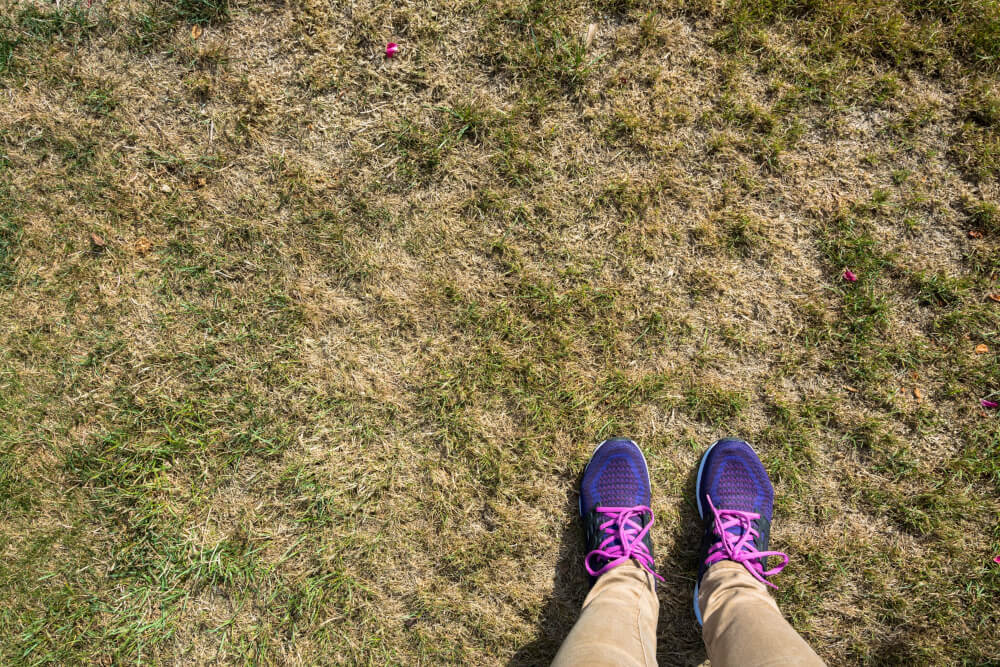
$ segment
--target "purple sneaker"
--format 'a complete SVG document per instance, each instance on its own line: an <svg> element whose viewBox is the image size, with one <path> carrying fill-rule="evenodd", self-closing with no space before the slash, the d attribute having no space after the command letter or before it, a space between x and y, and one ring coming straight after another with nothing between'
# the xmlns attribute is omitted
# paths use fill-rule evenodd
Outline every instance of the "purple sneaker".
<svg viewBox="0 0 1000 667"><path fill-rule="evenodd" d="M699 583L707 569L717 562L728 560L741 564L758 580L772 587L776 587L765 579L778 573L788 564L789 557L781 552L767 550L773 510L773 487L761 461L749 444L739 439L725 438L714 443L702 457L697 476L696 495L699 513L704 523L705 531L700 550L700 565L694 592L694 609L699 625L703 623L698 602ZM765 569L768 556L780 556L784 561L772 570Z"/></svg>
<svg viewBox="0 0 1000 667"><path fill-rule="evenodd" d="M649 531L653 523L653 513L650 507L651 496L648 470L644 455L633 441L623 438L612 438L598 445L584 471L581 487L579 504L586 545L585 567L593 584L600 575L632 559L657 579L664 580L655 572L652 543Z"/></svg>

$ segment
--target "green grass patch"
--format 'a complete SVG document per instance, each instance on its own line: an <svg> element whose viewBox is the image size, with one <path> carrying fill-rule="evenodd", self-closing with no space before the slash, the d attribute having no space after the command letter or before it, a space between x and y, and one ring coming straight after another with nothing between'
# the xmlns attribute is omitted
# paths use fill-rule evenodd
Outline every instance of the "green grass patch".
<svg viewBox="0 0 1000 667"><path fill-rule="evenodd" d="M131 47L144 52L162 45L171 34L181 26L223 26L230 21L232 14L231 3L227 0L152 0L144 4L141 4L131 13L126 41Z"/></svg>
<svg viewBox="0 0 1000 667"><path fill-rule="evenodd" d="M20 39L16 34L12 23L7 17L0 18L0 76L6 75L12 70L14 63L14 57L17 49L20 43Z"/></svg>
<svg viewBox="0 0 1000 667"><path fill-rule="evenodd" d="M917 65L932 69L939 66L943 52L970 65L995 71L999 66L995 55L1000 51L1000 12L995 4L986 0L965 0L961 2L927 2L916 0L882 3L871 0L778 0L758 2L741 1L726 3L723 11L724 27L715 41L716 46L730 50L744 50L758 44L763 27L788 27L810 50L816 58L829 57L844 52L867 58L879 58L895 65Z"/></svg>
<svg viewBox="0 0 1000 667"><path fill-rule="evenodd" d="M496 71L528 85L535 103L544 106L545 97L555 94L579 95L593 72L599 65L601 57L587 52L584 36L560 13L558 4L540 2L533 0L498 12L492 19L491 26L495 37L488 51L488 60Z"/></svg>
<svg viewBox="0 0 1000 667"><path fill-rule="evenodd" d="M21 235L21 226L17 220L15 213L17 209L10 188L0 182L0 289L9 286L15 275L15 265L16 253ZM0 169L4 163L0 161ZM0 178L4 173L0 171Z"/></svg>
<svg viewBox="0 0 1000 667"><path fill-rule="evenodd" d="M692 418L716 426L727 426L731 428L736 422L749 403L749 398L745 393L706 382L700 382L691 384L684 392L684 403Z"/></svg>

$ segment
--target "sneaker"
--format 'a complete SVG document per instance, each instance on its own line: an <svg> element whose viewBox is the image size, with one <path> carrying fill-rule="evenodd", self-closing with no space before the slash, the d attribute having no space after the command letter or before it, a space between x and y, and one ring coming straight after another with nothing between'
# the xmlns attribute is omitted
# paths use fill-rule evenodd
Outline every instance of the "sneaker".
<svg viewBox="0 0 1000 667"><path fill-rule="evenodd" d="M651 538L649 533L654 517L650 507L651 497L648 468L643 454L633 441L623 438L611 438L598 445L584 471L581 486L579 504L587 552L584 564L593 585L597 578L613 568L632 560L656 578L663 580L655 571Z"/></svg>
<svg viewBox="0 0 1000 667"><path fill-rule="evenodd" d="M761 461L749 444L739 439L725 438L714 443L702 457L697 475L696 492L698 510L704 524L705 531L700 550L700 565L694 592L694 611L700 626L702 622L698 599L700 581L710 566L721 561L729 560L743 565L755 579L775 588L766 578L779 573L788 563L789 557L781 552L767 550L773 510L773 487ZM766 564L769 556L781 557L784 562L769 571Z"/></svg>

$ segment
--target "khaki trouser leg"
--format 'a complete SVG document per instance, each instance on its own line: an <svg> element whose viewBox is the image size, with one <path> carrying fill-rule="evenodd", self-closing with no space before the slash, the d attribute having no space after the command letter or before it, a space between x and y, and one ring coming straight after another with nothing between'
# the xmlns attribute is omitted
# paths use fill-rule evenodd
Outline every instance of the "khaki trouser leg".
<svg viewBox="0 0 1000 667"><path fill-rule="evenodd" d="M581 615L562 645L552 664L560 667L580 665L597 666L650 667L656 664L655 655L656 629L658 614L658 603L652 576L633 561L612 569L599 578L585 600Z"/></svg>
<svg viewBox="0 0 1000 667"><path fill-rule="evenodd" d="M703 620L703 635L708 655L713 667L739 666L744 667L810 666L823 665L822 661L783 617L766 586L750 575L742 565L724 560L710 567L703 577L699 587L699 602Z"/></svg>

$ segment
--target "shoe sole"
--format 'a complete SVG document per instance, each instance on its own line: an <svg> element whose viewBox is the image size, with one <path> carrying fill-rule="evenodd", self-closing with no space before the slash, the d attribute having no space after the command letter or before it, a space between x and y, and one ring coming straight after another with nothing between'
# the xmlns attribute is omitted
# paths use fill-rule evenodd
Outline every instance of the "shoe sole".
<svg viewBox="0 0 1000 667"><path fill-rule="evenodd" d="M600 448L615 439L607 439L598 444L593 451L587 465L584 470L583 477L585 477L590 465ZM647 479L647 484L651 486L651 483L649 477L648 465L643 452L638 446L638 445L629 439L629 441L636 445L636 447L639 451L644 467L644 471ZM578 498L578 510L581 518L585 517L582 508L582 491Z"/></svg>
<svg viewBox="0 0 1000 667"><path fill-rule="evenodd" d="M704 517L704 513L700 495L701 479L705 463L707 459L708 455L721 440L716 440L705 452L701 458L697 473L695 494L696 492L696 502L699 515L703 523ZM693 605L695 616L699 626L703 626L703 621L698 601L699 597L699 580L696 578L693 595Z"/></svg>

